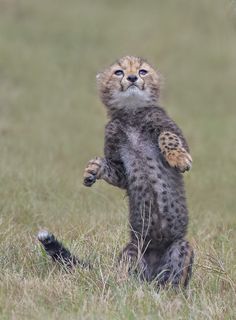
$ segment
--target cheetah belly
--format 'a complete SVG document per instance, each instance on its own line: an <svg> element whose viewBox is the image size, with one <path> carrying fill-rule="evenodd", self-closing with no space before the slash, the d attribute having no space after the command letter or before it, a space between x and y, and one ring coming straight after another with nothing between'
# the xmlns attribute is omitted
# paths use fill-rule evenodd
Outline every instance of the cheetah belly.
<svg viewBox="0 0 236 320"><path fill-rule="evenodd" d="M131 226L136 232L148 234L149 240L154 240L159 241L164 239L171 241L184 235L187 224L187 211L185 201L182 177L176 170L169 167L165 164L158 148L148 140L144 139L136 132L131 132L128 137L128 143L121 148L121 155L128 179L128 191L130 203L130 222Z"/></svg>

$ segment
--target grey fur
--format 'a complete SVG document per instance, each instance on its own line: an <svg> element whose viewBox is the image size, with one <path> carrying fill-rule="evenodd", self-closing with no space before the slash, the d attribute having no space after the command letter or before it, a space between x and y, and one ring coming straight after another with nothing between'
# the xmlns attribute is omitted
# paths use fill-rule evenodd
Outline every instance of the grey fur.
<svg viewBox="0 0 236 320"><path fill-rule="evenodd" d="M110 120L106 127L105 136L105 146L104 150L105 158L99 158L101 170L99 176L94 175L94 183L96 178L105 180L113 185L127 190L130 210L129 219L131 238L128 251L132 261L141 255L141 264L146 266L141 275L147 280L151 280L160 276L160 284L170 282L176 286L180 284L183 268L189 268L188 274L190 274L191 265L185 266L186 255L191 255L191 263L192 265L192 249L188 250L189 246L188 242L184 240L188 222L188 211L186 203L182 174L178 168L171 168L162 153L158 144L158 136L165 131L170 132L178 136L185 149L189 149L180 129L167 115L161 107L154 105L133 110L126 109L113 112ZM120 258L128 252L126 247ZM175 250L174 255L171 248ZM167 255L170 250L171 254Z"/></svg>
<svg viewBox="0 0 236 320"><path fill-rule="evenodd" d="M158 104L159 90L159 76L150 65L140 58L128 56L121 59L98 76L98 84L101 98L107 108L110 119L105 130L105 137L104 158L97 157L89 161L84 174L84 185L90 187L99 179L103 179L110 184L126 190L129 200L129 213L130 241L121 253L119 258L120 264L128 263L130 270L135 269L142 279L149 281L157 280L160 285L170 284L176 288L180 285L187 286L190 278L193 260L193 250L185 238L188 222L188 211L186 203L184 185L182 173L190 169L192 161L187 143L181 131L174 122ZM61 263L65 260L68 265L81 264L78 260L51 235L50 249L43 237L39 238L45 249L52 258ZM135 83L129 81L131 73L136 78Z"/></svg>

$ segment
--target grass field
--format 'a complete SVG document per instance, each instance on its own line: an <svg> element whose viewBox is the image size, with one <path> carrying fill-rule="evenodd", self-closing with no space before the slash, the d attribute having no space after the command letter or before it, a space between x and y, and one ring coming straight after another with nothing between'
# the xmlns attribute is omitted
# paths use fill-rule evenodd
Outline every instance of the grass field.
<svg viewBox="0 0 236 320"><path fill-rule="evenodd" d="M134 1L48 0L0 0L0 238L0 319L191 319L235 319L236 267L235 251L236 245L236 104L236 2L223 0ZM106 113L98 98L95 81L95 73L124 54L142 55L158 67L164 78L161 102L183 130L189 142L194 162L192 171L185 176L190 214L190 221L188 237L195 249L196 255L192 282L187 294L164 291L157 292L154 284L141 283L132 278L124 282L117 276L115 264L119 251L128 239L127 201L122 191L100 182L89 189L82 186L83 169L90 158L103 153L103 138ZM94 271L77 270L74 274L66 274L46 258L36 240L37 230L46 228L55 233L76 254L94 263Z"/></svg>

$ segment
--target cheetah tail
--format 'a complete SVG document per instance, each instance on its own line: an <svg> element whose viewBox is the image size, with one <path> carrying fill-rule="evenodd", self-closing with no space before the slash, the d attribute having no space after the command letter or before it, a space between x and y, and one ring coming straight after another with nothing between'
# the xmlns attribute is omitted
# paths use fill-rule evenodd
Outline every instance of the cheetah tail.
<svg viewBox="0 0 236 320"><path fill-rule="evenodd" d="M43 247L48 255L52 258L53 261L57 262L64 267L68 269L72 269L75 267L80 266L86 268L90 268L90 265L87 263L82 261L75 256L71 254L71 252L66 248L64 246L61 242L58 241L54 235L46 230L41 230L40 232L39 230L37 237Z"/></svg>

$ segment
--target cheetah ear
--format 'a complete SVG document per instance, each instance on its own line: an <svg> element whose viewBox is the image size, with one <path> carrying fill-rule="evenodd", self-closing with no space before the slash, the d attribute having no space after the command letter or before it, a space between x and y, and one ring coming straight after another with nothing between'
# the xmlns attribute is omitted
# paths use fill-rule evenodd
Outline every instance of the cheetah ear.
<svg viewBox="0 0 236 320"><path fill-rule="evenodd" d="M101 76L101 73L98 73L96 76L96 80L99 80Z"/></svg>

